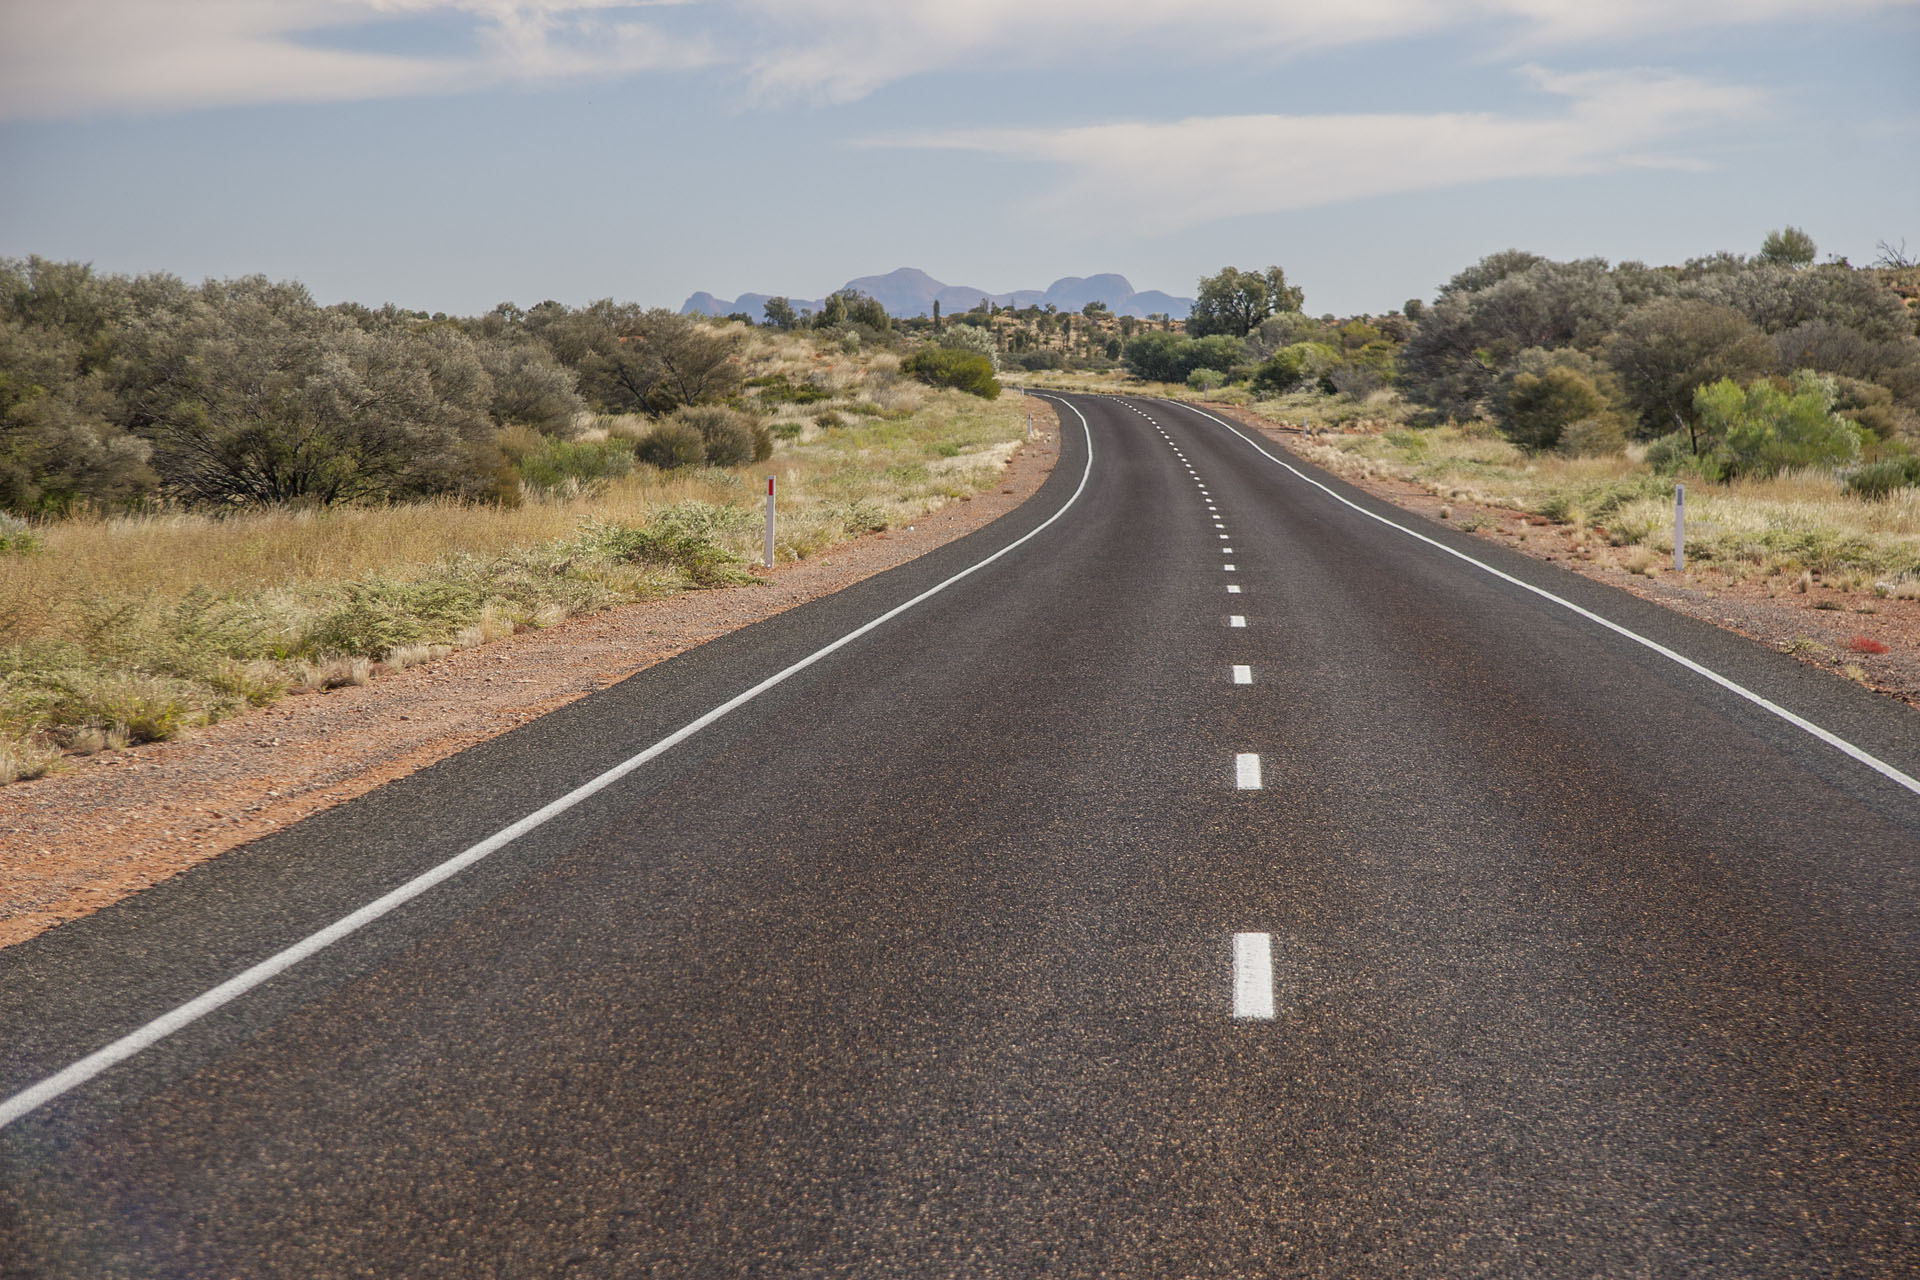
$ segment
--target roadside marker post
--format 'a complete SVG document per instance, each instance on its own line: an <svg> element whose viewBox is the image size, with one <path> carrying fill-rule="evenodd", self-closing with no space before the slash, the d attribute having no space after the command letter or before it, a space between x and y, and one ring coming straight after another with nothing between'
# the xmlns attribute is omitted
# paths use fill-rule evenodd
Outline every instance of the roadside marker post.
<svg viewBox="0 0 1920 1280"><path fill-rule="evenodd" d="M764 558L766 567L770 569L774 566L776 513L775 508L775 477L769 474L767 482L767 495L766 504Z"/></svg>
<svg viewBox="0 0 1920 1280"><path fill-rule="evenodd" d="M1674 528L1674 572L1679 573L1684 572L1685 502L1685 484L1677 484L1675 489Z"/></svg>

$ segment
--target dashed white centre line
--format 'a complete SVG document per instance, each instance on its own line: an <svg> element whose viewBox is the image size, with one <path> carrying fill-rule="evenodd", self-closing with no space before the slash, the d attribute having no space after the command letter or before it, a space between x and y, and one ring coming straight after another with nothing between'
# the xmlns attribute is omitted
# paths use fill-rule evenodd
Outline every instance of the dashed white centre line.
<svg viewBox="0 0 1920 1280"><path fill-rule="evenodd" d="M1234 934L1232 969L1234 993L1234 1019L1271 1020L1274 1016L1274 1006L1270 934L1263 932L1242 932Z"/></svg>
<svg viewBox="0 0 1920 1280"><path fill-rule="evenodd" d="M1230 628L1245 628L1247 624L1246 619L1243 615L1230 615L1229 624Z"/></svg>
<svg viewBox="0 0 1920 1280"><path fill-rule="evenodd" d="M1236 755L1235 768L1237 790L1258 790L1263 788L1260 756L1256 753L1240 753Z"/></svg>
<svg viewBox="0 0 1920 1280"><path fill-rule="evenodd" d="M1240 594L1241 590L1239 586L1230 584L1226 588L1227 593L1232 594Z"/></svg>
<svg viewBox="0 0 1920 1280"><path fill-rule="evenodd" d="M1252 685L1251 666L1236 664L1232 666L1233 682L1237 685Z"/></svg>
<svg viewBox="0 0 1920 1280"><path fill-rule="evenodd" d="M1236 567L1233 563L1228 563L1223 566L1223 570L1230 573L1236 571Z"/></svg>
<svg viewBox="0 0 1920 1280"><path fill-rule="evenodd" d="M1233 549L1229 546L1220 548L1224 554L1233 554Z"/></svg>

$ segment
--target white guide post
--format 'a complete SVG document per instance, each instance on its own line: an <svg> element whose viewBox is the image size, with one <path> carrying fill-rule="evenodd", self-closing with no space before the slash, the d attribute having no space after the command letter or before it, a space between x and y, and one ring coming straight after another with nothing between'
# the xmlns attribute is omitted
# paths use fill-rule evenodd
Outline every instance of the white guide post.
<svg viewBox="0 0 1920 1280"><path fill-rule="evenodd" d="M775 547L775 477L769 474L767 482L764 557L766 567L772 568L774 563Z"/></svg>
<svg viewBox="0 0 1920 1280"><path fill-rule="evenodd" d="M1674 569L1676 573L1684 573L1685 503L1685 484L1677 484L1675 492L1674 525Z"/></svg>

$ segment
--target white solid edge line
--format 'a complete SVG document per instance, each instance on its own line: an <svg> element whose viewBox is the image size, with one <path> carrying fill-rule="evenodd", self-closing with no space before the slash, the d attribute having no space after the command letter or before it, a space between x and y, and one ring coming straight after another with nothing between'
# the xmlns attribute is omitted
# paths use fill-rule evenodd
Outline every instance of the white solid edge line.
<svg viewBox="0 0 1920 1280"><path fill-rule="evenodd" d="M1263 789L1260 755L1253 753L1238 753L1235 760L1236 787L1241 790L1256 790Z"/></svg>
<svg viewBox="0 0 1920 1280"><path fill-rule="evenodd" d="M1920 781L1850 742L1702 664L1658 642L1545 589L1500 570L1476 558L1374 512L1354 502L1267 451L1263 446L1222 419L1187 404L1181 406L1226 428L1278 466L1356 512L1441 551L1502 580L1564 608L1671 661L1763 709L1866 766L1919 797Z"/></svg>
<svg viewBox="0 0 1920 1280"><path fill-rule="evenodd" d="M1234 664L1232 668L1233 682L1237 685L1252 685L1252 677L1250 665Z"/></svg>
<svg viewBox="0 0 1920 1280"><path fill-rule="evenodd" d="M1058 521L1079 500L1090 478L1093 454L1090 426L1077 407L1060 400L1081 419L1088 451L1082 478L1063 506L1032 530L1006 546L769 677L593 779L324 928L295 943L46 1078L0 1102L0 1129L176 1032L389 913L616 782L742 706L854 641L1010 553Z"/></svg>
<svg viewBox="0 0 1920 1280"><path fill-rule="evenodd" d="M1234 1019L1269 1020L1274 1017L1274 1006L1270 934L1263 932L1242 932L1234 934L1232 967Z"/></svg>

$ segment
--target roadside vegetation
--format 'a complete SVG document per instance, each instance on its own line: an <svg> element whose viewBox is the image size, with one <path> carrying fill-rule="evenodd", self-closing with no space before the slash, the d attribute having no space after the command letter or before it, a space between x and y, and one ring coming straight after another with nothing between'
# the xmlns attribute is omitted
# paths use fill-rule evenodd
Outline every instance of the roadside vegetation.
<svg viewBox="0 0 1920 1280"><path fill-rule="evenodd" d="M919 375L903 369L904 340L875 308L837 323L785 332L617 306L507 308L470 320L314 304L299 287L252 280L187 287L166 279L128 280L38 260L0 264L0 782L41 774L65 757L154 740L296 693L350 684L585 611L691 589L752 584L761 544L765 475L780 479L779 558L797 560L914 518L993 483L1024 432L1025 408L998 395L988 355L961 351Z"/></svg>
<svg viewBox="0 0 1920 1280"><path fill-rule="evenodd" d="M1352 476L1384 475L1421 486L1440 497L1515 509L1573 526L1576 534L1645 551L1629 562L1650 575L1671 551L1673 485L1689 484L1688 556L1737 582L1763 576L1784 591L1810 573L1884 594L1920 595L1920 268L1889 245L1871 268L1816 261L1817 247L1804 232L1788 227L1769 235L1756 256L1718 253L1671 268L1588 260L1561 263L1518 251L1495 254L1454 276L1430 303L1415 298L1387 316L1308 317L1282 272L1228 269L1200 281L1197 311L1180 331L1145 332L1122 345L1120 371L1073 365L1023 378L1069 388L1207 398L1305 432L1299 448L1316 462Z"/></svg>

